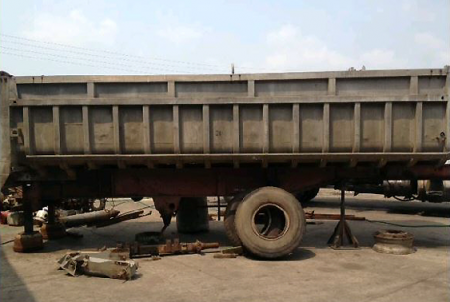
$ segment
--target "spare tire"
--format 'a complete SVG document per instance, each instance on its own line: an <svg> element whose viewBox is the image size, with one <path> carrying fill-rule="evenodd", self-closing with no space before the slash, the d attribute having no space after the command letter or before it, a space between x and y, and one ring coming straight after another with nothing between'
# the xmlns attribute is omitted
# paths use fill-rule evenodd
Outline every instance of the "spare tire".
<svg viewBox="0 0 450 302"><path fill-rule="evenodd" d="M232 199L228 201L225 213L224 224L225 232L228 238L233 246L241 246L241 241L237 233L235 223L235 217L237 208L239 204L243 199L247 193L242 192L232 197Z"/></svg>
<svg viewBox="0 0 450 302"><path fill-rule="evenodd" d="M304 213L300 203L293 195L282 189L274 187L264 187L254 191L247 195L239 205L236 212L235 223L237 233L245 249L249 252L259 257L269 259L279 258L288 255L299 246L305 232L306 224Z"/></svg>

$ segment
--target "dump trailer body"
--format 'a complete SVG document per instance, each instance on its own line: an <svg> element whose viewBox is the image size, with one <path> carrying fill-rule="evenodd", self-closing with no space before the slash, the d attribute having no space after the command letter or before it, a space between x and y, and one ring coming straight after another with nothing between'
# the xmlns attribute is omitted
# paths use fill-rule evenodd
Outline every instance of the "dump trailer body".
<svg viewBox="0 0 450 302"><path fill-rule="evenodd" d="M42 246L39 236L33 233L32 211L47 203L52 210L56 201L67 198L124 197L151 196L167 227L182 197L235 196L236 220L228 231L241 240L244 247L259 257L274 258L288 255L300 244L305 228L305 219L300 203L290 194L328 184L339 184L341 189L346 189L346 183L377 183L386 180L450 179L450 166L442 166L449 157L450 141L447 137L450 133L449 68L442 69L264 74L141 76L68 76L12 77L5 73L1 74L0 182L3 192L10 186L23 186L25 233L15 239L15 250L30 250ZM277 217L266 221L269 233L257 231L255 218L263 208L268 214L263 217Z"/></svg>
<svg viewBox="0 0 450 302"><path fill-rule="evenodd" d="M33 168L83 166L108 167L175 165L179 167L198 163L205 166L231 164L237 167L251 162L264 166L282 164L298 165L319 163L324 166L336 163L348 163L352 164L402 162L411 165L422 163L443 163L449 158L450 140L446 138L450 134L449 68L439 69L358 71L267 74L172 76L70 76L2 77L1 164L1 184L3 185L10 171Z"/></svg>

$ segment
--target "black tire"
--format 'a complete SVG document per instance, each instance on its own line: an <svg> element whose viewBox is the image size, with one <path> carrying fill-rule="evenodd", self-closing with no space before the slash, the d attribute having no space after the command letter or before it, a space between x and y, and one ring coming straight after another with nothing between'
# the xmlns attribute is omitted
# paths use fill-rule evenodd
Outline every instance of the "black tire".
<svg viewBox="0 0 450 302"><path fill-rule="evenodd" d="M237 208L239 204L243 199L247 193L240 193L232 197L232 199L228 201L225 213L224 224L225 232L228 238L233 246L240 246L241 244L241 240L240 240L236 230L235 223L235 217Z"/></svg>
<svg viewBox="0 0 450 302"><path fill-rule="evenodd" d="M144 198L142 197L131 197L131 198L134 202L138 202L142 200Z"/></svg>
<svg viewBox="0 0 450 302"><path fill-rule="evenodd" d="M311 201L316 197L319 192L320 188L314 188L316 189L312 189L296 194L296 196L295 197L302 203L310 202Z"/></svg>
<svg viewBox="0 0 450 302"><path fill-rule="evenodd" d="M274 187L264 187L254 191L247 195L239 205L236 212L235 225L237 233L245 249L252 254L265 259L273 259L286 256L292 252L299 246L305 232L306 224L304 213L301 205L295 197L291 194L282 189ZM259 229L260 223L255 223L259 220L267 221L263 225L262 229Z"/></svg>
<svg viewBox="0 0 450 302"><path fill-rule="evenodd" d="M208 213L207 202L206 198L201 198L185 197L181 198L176 217L177 231L180 233L190 234L192 233L205 232L209 231L209 218Z"/></svg>

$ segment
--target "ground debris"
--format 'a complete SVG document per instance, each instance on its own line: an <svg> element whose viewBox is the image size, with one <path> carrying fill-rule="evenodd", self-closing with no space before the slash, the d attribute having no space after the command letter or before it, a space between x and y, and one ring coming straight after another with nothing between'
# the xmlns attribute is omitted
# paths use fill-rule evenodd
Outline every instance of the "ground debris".
<svg viewBox="0 0 450 302"><path fill-rule="evenodd" d="M236 258L239 256L243 255L243 250L242 246L238 246L234 247L228 248L221 250L221 253L215 254L213 257L217 259Z"/></svg>
<svg viewBox="0 0 450 302"><path fill-rule="evenodd" d="M215 242L211 243L205 243L198 241L191 243L180 243L179 239L177 238L172 241L170 239L166 241L166 244L154 245L146 245L138 243L129 244L128 247L130 251L130 258L147 257L155 256L174 255L184 254L201 253L205 249L213 249L219 247L219 243Z"/></svg>
<svg viewBox="0 0 450 302"><path fill-rule="evenodd" d="M73 276L83 274L95 276L108 277L114 279L130 280L136 272L138 266L136 262L129 259L129 250L117 248L109 249L95 251L86 251L70 252L66 254L58 261L59 269L65 270L69 274Z"/></svg>

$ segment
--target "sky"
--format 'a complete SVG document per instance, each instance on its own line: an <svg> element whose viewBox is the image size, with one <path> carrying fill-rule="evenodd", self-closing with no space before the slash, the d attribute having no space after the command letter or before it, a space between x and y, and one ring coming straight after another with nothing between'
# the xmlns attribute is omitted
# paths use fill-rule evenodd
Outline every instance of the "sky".
<svg viewBox="0 0 450 302"><path fill-rule="evenodd" d="M232 64L237 73L344 70L351 68L382 69L439 68L450 64L450 0L365 0L332 0L303 1L299 0L257 1L175 1L160 1L138 0L131 1L99 0L0 0L0 69L15 75L101 74L179 74L230 73Z"/></svg>

